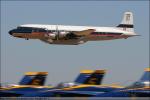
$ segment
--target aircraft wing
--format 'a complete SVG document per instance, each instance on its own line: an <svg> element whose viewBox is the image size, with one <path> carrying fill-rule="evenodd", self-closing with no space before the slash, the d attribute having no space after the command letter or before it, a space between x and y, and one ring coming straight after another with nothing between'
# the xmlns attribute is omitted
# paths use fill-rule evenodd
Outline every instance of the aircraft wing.
<svg viewBox="0 0 150 100"><path fill-rule="evenodd" d="M73 33L76 35L81 36L85 35L84 36L88 35L96 30L93 29L89 29L85 30L76 32Z"/></svg>

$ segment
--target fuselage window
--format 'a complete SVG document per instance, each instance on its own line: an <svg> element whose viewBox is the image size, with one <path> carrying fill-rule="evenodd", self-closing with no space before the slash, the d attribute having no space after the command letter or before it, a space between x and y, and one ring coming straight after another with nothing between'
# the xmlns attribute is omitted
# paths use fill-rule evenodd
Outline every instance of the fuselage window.
<svg viewBox="0 0 150 100"><path fill-rule="evenodd" d="M32 32L47 32L47 30L38 28L32 28Z"/></svg>

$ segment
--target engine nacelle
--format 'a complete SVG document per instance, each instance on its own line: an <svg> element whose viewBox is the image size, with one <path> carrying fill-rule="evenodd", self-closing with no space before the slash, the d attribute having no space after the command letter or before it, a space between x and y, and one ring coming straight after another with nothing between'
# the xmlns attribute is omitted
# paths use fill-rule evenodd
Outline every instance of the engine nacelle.
<svg viewBox="0 0 150 100"><path fill-rule="evenodd" d="M49 33L44 36L47 37L51 39L63 39L67 36L65 35L69 33L67 32L52 32L54 33Z"/></svg>
<svg viewBox="0 0 150 100"><path fill-rule="evenodd" d="M67 33L68 35L68 32L59 32L58 37L60 39L67 37L66 36Z"/></svg>
<svg viewBox="0 0 150 100"><path fill-rule="evenodd" d="M52 33L49 33L45 36L51 39L55 39L56 38L56 34Z"/></svg>

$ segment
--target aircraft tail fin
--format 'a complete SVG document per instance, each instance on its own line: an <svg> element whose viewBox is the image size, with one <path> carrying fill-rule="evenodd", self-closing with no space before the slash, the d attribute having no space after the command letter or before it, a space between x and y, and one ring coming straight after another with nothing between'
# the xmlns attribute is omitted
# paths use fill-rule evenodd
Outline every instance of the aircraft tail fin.
<svg viewBox="0 0 150 100"><path fill-rule="evenodd" d="M131 86L127 87L128 88L137 88L138 87L139 88L146 87L150 88L150 68L146 68L144 73L140 79L132 84Z"/></svg>
<svg viewBox="0 0 150 100"><path fill-rule="evenodd" d="M140 79L141 82L150 82L150 68L146 68L144 73L142 77Z"/></svg>
<svg viewBox="0 0 150 100"><path fill-rule="evenodd" d="M102 82L105 72L105 70L94 70L96 71L90 70L83 70L83 72L82 70L80 74L75 81L77 83L82 84L95 85L100 85Z"/></svg>
<svg viewBox="0 0 150 100"><path fill-rule="evenodd" d="M19 83L19 85L34 85L43 86L44 85L46 80L46 76L48 75L48 72L29 72L25 73L25 75Z"/></svg>
<svg viewBox="0 0 150 100"><path fill-rule="evenodd" d="M129 12L125 12L123 17L122 21L117 27L125 31L134 32L133 18L133 13L128 11Z"/></svg>

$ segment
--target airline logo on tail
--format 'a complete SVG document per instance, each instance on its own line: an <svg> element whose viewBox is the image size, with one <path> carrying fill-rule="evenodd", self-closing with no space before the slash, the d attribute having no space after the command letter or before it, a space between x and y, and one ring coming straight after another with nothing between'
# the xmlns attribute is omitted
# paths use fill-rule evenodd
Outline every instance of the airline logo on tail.
<svg viewBox="0 0 150 100"><path fill-rule="evenodd" d="M133 16L132 12L125 12L122 20L121 25L120 23L117 27L121 29L122 30L132 32L134 32L133 17Z"/></svg>

